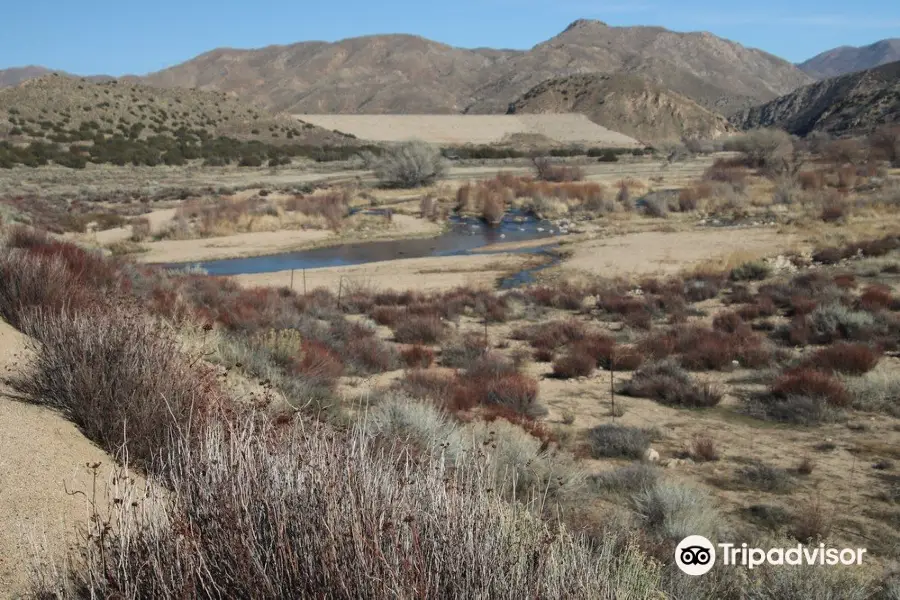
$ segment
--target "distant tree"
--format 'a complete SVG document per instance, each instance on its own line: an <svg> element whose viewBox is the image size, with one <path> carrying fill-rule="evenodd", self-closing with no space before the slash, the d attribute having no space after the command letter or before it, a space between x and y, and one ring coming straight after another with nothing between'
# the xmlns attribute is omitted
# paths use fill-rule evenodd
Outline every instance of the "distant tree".
<svg viewBox="0 0 900 600"><path fill-rule="evenodd" d="M373 169L376 176L382 184L405 188L413 188L431 184L446 173L446 164L439 149L423 141L409 141L387 148L379 157L370 152L363 153L363 157L368 167Z"/></svg>

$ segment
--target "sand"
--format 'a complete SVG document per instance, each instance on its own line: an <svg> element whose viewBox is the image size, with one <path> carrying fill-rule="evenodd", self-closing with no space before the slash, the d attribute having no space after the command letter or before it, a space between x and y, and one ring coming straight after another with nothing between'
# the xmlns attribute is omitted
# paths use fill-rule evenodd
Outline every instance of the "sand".
<svg viewBox="0 0 900 600"><path fill-rule="evenodd" d="M335 129L355 135L363 140L394 142L417 139L432 143L449 144L488 144L502 142L512 136L541 136L556 143L584 143L600 146L633 148L643 146L637 140L605 128L591 121L585 115L573 113L512 115L364 115L312 114L294 115L299 119L329 129Z"/></svg>
<svg viewBox="0 0 900 600"><path fill-rule="evenodd" d="M571 257L562 262L564 267L609 277L635 275L670 274L710 260L724 259L735 253L756 257L768 256L790 248L796 242L793 236L778 233L774 228L724 228L676 232L645 232L622 235L573 244L566 248L572 250Z"/></svg>
<svg viewBox="0 0 900 600"><path fill-rule="evenodd" d="M85 496L66 494L78 490L91 495L92 474L85 464L100 463L99 484L104 490L113 464L111 457L83 436L72 423L50 410L16 401L10 397L10 390L0 385L0 524L0 597L8 598L24 592L33 551L32 541L44 543L59 557L66 547L65 540L70 540L76 525L87 523L88 508ZM26 337L0 320L0 373L5 377L21 367L23 356L27 360L25 349Z"/></svg>
<svg viewBox="0 0 900 600"><path fill-rule="evenodd" d="M415 258L379 262L362 265L313 269L306 270L306 286L308 291L322 286L337 292L339 286L365 286L379 290L392 289L402 291L413 289L424 291L439 291L451 289L458 286L493 287L498 279L508 274L525 268L535 257L526 255L495 254L466 256ZM275 287L290 286L291 274L290 270L267 273L239 275L233 278L244 286L270 286ZM302 271L294 271L294 289L302 293L304 284Z"/></svg>
<svg viewBox="0 0 900 600"><path fill-rule="evenodd" d="M141 244L147 250L135 256L136 260L147 263L171 263L198 262L230 258L269 255L326 245L337 245L353 242L437 235L441 230L441 226L429 221L406 215L395 214L389 228L366 233L352 232L346 235L340 235L328 230L286 230L243 233L228 236L182 240L163 240Z"/></svg>

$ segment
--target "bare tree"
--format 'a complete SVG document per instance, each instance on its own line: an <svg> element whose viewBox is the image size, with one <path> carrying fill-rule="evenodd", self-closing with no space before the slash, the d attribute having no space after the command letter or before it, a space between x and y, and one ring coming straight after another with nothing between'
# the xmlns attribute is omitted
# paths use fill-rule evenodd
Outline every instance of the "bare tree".
<svg viewBox="0 0 900 600"><path fill-rule="evenodd" d="M900 166L900 125L884 126L876 130L870 137L869 141L871 147L879 157L890 162L892 166Z"/></svg>

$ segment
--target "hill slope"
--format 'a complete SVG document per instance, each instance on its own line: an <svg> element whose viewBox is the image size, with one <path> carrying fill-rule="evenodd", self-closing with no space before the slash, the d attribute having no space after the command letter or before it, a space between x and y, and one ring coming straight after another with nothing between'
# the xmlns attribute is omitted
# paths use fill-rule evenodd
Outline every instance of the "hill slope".
<svg viewBox="0 0 900 600"><path fill-rule="evenodd" d="M704 106L728 112L766 101L813 80L783 59L704 33L678 33L655 27L610 27L599 21L578 20L559 35L527 51L457 48L411 35L387 35L353 38L333 43L309 42L251 50L219 49L157 73L136 79L155 86L186 87L232 92L272 108L295 113L504 113L511 102L546 79L588 72L621 72L638 74L685 95Z"/></svg>
<svg viewBox="0 0 900 600"><path fill-rule="evenodd" d="M0 134L26 139L58 137L57 141L77 141L61 139L77 134L78 139L91 139L96 132L112 135L118 132L126 136L147 137L151 135L172 135L180 128L205 131L210 137L229 136L241 139L256 139L272 143L290 140L297 143L337 144L347 140L344 136L298 122L289 116L271 114L265 109L227 94L183 89L162 89L138 84L113 81L97 83L56 74L52 74L0 90Z"/></svg>
<svg viewBox="0 0 900 600"><path fill-rule="evenodd" d="M879 41L870 45L861 47L843 46L822 53L798 65L801 70L813 77L823 79L842 75L873 68L881 65L900 60L900 38L893 38Z"/></svg>
<svg viewBox="0 0 900 600"><path fill-rule="evenodd" d="M633 75L610 75L590 74L566 77L547 81L533 88L510 106L510 113L554 113L577 112L583 114L596 123L638 139L647 144L690 138L714 138L733 129L724 117L699 105L686 97Z"/></svg>
<svg viewBox="0 0 900 600"><path fill-rule="evenodd" d="M825 80L799 89L792 93L732 117L732 123L743 128L776 126L798 135L805 135L814 131L820 131L838 135L867 132L882 124L900 122L900 62L894 62L873 69Z"/></svg>

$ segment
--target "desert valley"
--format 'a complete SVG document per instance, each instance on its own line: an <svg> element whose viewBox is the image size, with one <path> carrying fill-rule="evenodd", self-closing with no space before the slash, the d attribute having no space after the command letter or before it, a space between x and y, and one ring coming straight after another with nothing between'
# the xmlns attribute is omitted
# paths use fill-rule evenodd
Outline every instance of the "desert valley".
<svg viewBox="0 0 900 600"><path fill-rule="evenodd" d="M841 47L797 64L713 35L581 20L528 50L458 48L411 35L379 35L242 50L221 48L147 76L75 75L38 66L0 69L0 598L370 598L849 599L900 600L900 40L885 40L864 48ZM757 548L865 548L862 564L731 567L718 561L704 576L688 576L675 556L678 543L692 535Z"/></svg>

